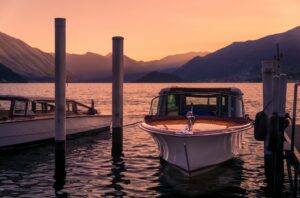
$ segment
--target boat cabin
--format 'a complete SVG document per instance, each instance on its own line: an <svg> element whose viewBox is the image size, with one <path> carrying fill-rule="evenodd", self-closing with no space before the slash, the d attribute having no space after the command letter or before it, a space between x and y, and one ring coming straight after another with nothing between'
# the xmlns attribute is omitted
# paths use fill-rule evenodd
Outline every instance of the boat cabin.
<svg viewBox="0 0 300 198"><path fill-rule="evenodd" d="M55 115L55 100L50 98L38 98L18 96L4 95L0 95L0 121L4 121L16 118L26 117L45 116ZM88 106L73 100L66 100L66 111L67 115L78 114L88 114L93 115L98 112L94 109L94 104L92 100L92 107Z"/></svg>
<svg viewBox="0 0 300 198"><path fill-rule="evenodd" d="M238 88L191 88L174 87L170 88L165 88L160 91L159 96L155 97L151 102L150 115L161 115L166 116L170 115L175 116L186 116L188 111L192 111L194 115L203 116L211 116L234 117L244 117L244 107L242 98L243 94Z"/></svg>

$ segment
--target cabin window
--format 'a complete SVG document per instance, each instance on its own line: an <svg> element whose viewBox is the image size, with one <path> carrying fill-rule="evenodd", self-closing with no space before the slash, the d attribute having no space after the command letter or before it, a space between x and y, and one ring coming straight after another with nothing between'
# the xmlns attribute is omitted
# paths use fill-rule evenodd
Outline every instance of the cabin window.
<svg viewBox="0 0 300 198"><path fill-rule="evenodd" d="M73 108L76 109L76 113L88 113L89 111L89 107L81 105L77 103L71 103L73 104Z"/></svg>
<svg viewBox="0 0 300 198"><path fill-rule="evenodd" d="M216 96L212 96L208 95L207 96L203 95L192 95L190 96L186 96L185 101L185 112L190 111L193 107L193 113L196 115L203 115L212 116L217 114L217 100Z"/></svg>
<svg viewBox="0 0 300 198"><path fill-rule="evenodd" d="M228 116L228 103L229 105L228 101L229 103L228 99L228 95L224 96L226 95L220 95L219 97L220 99L218 111L218 115L223 116Z"/></svg>
<svg viewBox="0 0 300 198"><path fill-rule="evenodd" d="M208 104L211 105L216 105L217 103L216 97L208 97Z"/></svg>
<svg viewBox="0 0 300 198"><path fill-rule="evenodd" d="M0 120L4 120L8 119L10 113L11 101L9 100L0 100Z"/></svg>
<svg viewBox="0 0 300 198"><path fill-rule="evenodd" d="M227 96L225 99L225 96L222 96L222 106L226 106L226 98L228 98Z"/></svg>
<svg viewBox="0 0 300 198"><path fill-rule="evenodd" d="M243 106L242 101L240 97L234 97L236 98L232 98L231 105L231 113L232 117L243 117Z"/></svg>
<svg viewBox="0 0 300 198"><path fill-rule="evenodd" d="M16 100L14 106L14 110L13 114L16 115L20 115L24 116L25 115L26 107L26 102L24 101L20 101Z"/></svg>
<svg viewBox="0 0 300 198"><path fill-rule="evenodd" d="M11 105L11 101L9 100L0 100L0 109L1 111L6 110L8 110L9 112Z"/></svg>
<svg viewBox="0 0 300 198"><path fill-rule="evenodd" d="M187 96L186 99L186 105L192 105L190 104L197 105L216 105L217 101L216 103L216 97L199 96Z"/></svg>
<svg viewBox="0 0 300 198"><path fill-rule="evenodd" d="M41 101L37 101L39 102L33 102L32 105L32 111L35 113L43 113L41 114L48 113L54 113L55 109L55 106L53 102Z"/></svg>
<svg viewBox="0 0 300 198"><path fill-rule="evenodd" d="M33 109L35 113L42 113L43 112L42 103L33 103L34 108Z"/></svg>
<svg viewBox="0 0 300 198"><path fill-rule="evenodd" d="M178 115L179 113L179 100L178 95L168 95L167 104L167 115Z"/></svg>
<svg viewBox="0 0 300 198"><path fill-rule="evenodd" d="M54 113L55 111L55 103L48 103L47 106L47 112L50 113Z"/></svg>
<svg viewBox="0 0 300 198"><path fill-rule="evenodd" d="M161 100L159 100L163 97L157 97L153 99L151 103L150 115L159 115L159 112L161 104Z"/></svg>
<svg viewBox="0 0 300 198"><path fill-rule="evenodd" d="M27 114L25 115L33 115L34 113L34 112L33 109L34 111L33 106L33 102L29 101L28 100Z"/></svg>
<svg viewBox="0 0 300 198"><path fill-rule="evenodd" d="M69 102L67 102L67 110L66 108L67 112L74 112L75 111L74 106L74 104Z"/></svg>

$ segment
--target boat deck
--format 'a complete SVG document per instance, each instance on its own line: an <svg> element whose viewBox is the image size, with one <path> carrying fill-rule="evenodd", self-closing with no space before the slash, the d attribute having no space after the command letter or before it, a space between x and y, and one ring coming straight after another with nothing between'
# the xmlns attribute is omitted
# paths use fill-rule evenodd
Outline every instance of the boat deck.
<svg viewBox="0 0 300 198"><path fill-rule="evenodd" d="M221 120L203 119L199 119L197 120L196 120L193 126L193 133L213 132L241 126L241 123L236 122L229 120ZM176 133L185 131L187 127L188 121L187 119L184 119L180 120L159 120L147 122L146 123L152 127L157 129L162 130L165 132L172 133Z"/></svg>

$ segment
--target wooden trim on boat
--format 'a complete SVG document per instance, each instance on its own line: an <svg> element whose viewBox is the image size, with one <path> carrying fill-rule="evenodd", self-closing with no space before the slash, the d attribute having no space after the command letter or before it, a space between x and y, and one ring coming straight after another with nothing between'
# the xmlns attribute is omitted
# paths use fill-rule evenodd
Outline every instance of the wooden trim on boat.
<svg viewBox="0 0 300 198"><path fill-rule="evenodd" d="M230 118L214 116L197 116L196 120L203 120L203 124L205 121L212 122L217 122L219 121L224 122L233 123L233 125L228 127L229 128L222 129L218 129L202 131L193 131L193 133L184 133L184 129L182 129L182 131L171 129L162 129L154 125L155 122L172 121L182 121L183 123L187 119L183 116L146 116L145 118L145 122L140 124L140 128L151 133L156 133L166 135L176 136L183 137L206 136L213 135L219 135L238 132L242 132L251 128L252 128L252 124L250 119L244 118Z"/></svg>
<svg viewBox="0 0 300 198"><path fill-rule="evenodd" d="M184 137L189 138L187 137L204 136L221 135L239 132L243 132L251 128L252 128L251 124L244 125L238 128L236 128L216 130L207 131L199 133L177 133L174 131L161 130L155 127L151 127L150 125L145 126L145 123L143 123L139 125L140 128L146 131L151 133L155 133L172 136Z"/></svg>

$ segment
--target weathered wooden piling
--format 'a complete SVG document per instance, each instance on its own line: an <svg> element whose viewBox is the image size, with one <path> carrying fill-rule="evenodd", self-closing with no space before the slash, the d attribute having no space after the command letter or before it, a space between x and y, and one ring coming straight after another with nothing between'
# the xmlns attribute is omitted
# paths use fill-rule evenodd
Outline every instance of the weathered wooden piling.
<svg viewBox="0 0 300 198"><path fill-rule="evenodd" d="M272 87L273 82L274 68L274 62L272 61L263 61L262 64L262 71L263 91L263 109L267 116L270 118L272 114L272 91L273 85ZM271 175L272 169L272 153L268 150L270 135L268 131L266 133L266 138L264 142L264 161L265 173L267 177Z"/></svg>
<svg viewBox="0 0 300 198"><path fill-rule="evenodd" d="M271 135L275 138L271 138L269 142L269 147L273 147L273 148L269 150L272 152L272 172L273 170L272 177L272 182L273 194L276 195L281 193L282 184L283 180L283 148L281 148L283 145L283 137L281 133L279 125L280 125L279 114L281 101L279 100L281 99L280 94L280 78L278 75L274 75L273 78L273 82L272 95L273 93L272 102L272 110L273 114L271 118L270 119L269 126Z"/></svg>
<svg viewBox="0 0 300 198"><path fill-rule="evenodd" d="M284 175L284 136L286 119L286 100L287 80L287 75L285 74L280 74L278 77L279 81L278 90L279 94L278 98L279 102L278 107L278 129L277 133L279 142L278 143L278 148L276 154L276 160L273 162L276 163L275 175L274 176L275 180L274 185L276 189L275 192L280 189L281 190L283 185Z"/></svg>
<svg viewBox="0 0 300 198"><path fill-rule="evenodd" d="M280 80L278 75L274 75L273 77L272 84L272 106L271 104L272 109L272 113L277 113L278 115L279 111L280 101L279 102L280 96Z"/></svg>
<svg viewBox="0 0 300 198"><path fill-rule="evenodd" d="M123 82L124 78L123 69L123 60L124 62L123 53L123 42L124 38L119 36L117 36L112 38L113 42L112 57L112 75L113 79L112 88L112 154L113 156L117 156L122 154L123 146L123 133L122 129L123 121Z"/></svg>
<svg viewBox="0 0 300 198"><path fill-rule="evenodd" d="M66 103L65 89L66 77L66 58L65 23L65 19L61 18L56 18L55 21L55 140L57 141L61 141L65 142L66 138L66 113L65 109Z"/></svg>
<svg viewBox="0 0 300 198"><path fill-rule="evenodd" d="M262 72L263 90L263 106L265 113L269 116L271 116L272 112L272 90L273 86L272 85L273 81L274 69L274 65L273 61L263 61L262 64Z"/></svg>
<svg viewBox="0 0 300 198"><path fill-rule="evenodd" d="M285 74L280 74L280 102L279 115L280 117L284 117L286 113L286 100L287 84L287 75Z"/></svg>
<svg viewBox="0 0 300 198"><path fill-rule="evenodd" d="M61 181L63 177L64 179L66 174L65 169L65 161L66 139L66 109L65 111L66 105L65 87L66 79L66 33L65 28L66 20L63 18L55 18L55 177L56 181Z"/></svg>
<svg viewBox="0 0 300 198"><path fill-rule="evenodd" d="M265 124L268 128L264 142L264 152L265 168L265 172L267 179L271 185L274 196L280 195L282 188L284 172L284 164L283 162L284 158L283 147L286 113L285 108L286 104L286 100L287 78L285 74L279 74L280 72L279 60L273 60L271 61L263 61L262 64L263 90L263 105L264 111L267 115L268 118Z"/></svg>

